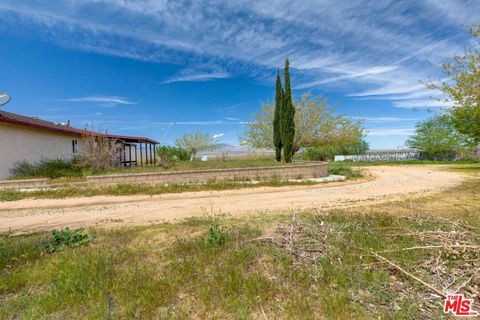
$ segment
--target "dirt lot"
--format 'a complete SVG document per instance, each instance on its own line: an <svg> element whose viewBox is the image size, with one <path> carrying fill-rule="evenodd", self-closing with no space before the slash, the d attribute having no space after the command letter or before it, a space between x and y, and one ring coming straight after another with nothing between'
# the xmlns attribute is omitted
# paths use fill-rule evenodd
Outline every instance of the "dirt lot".
<svg viewBox="0 0 480 320"><path fill-rule="evenodd" d="M69 227L90 226L113 227L123 225L140 224L177 219L214 213L226 213L236 217L261 211L276 210L285 210L315 207L325 208L342 207L380 203L412 197L417 197L441 191L449 187L459 184L464 177L460 174L445 171L433 166L391 166L365 167L368 178L359 182L334 183L325 185L270 188L260 188L226 191L215 191L173 194L154 196L123 196L119 197L105 196L74 198L55 200L44 199L34 200L30 199L0 203L0 231L10 231L16 233L50 229L69 226Z"/></svg>

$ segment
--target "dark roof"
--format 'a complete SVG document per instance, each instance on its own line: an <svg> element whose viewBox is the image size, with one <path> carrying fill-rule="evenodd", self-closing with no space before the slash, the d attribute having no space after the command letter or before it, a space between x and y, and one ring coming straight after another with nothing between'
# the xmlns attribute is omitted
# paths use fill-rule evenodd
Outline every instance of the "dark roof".
<svg viewBox="0 0 480 320"><path fill-rule="evenodd" d="M80 129L72 127L68 124L62 124L54 122L43 120L39 118L35 117L30 117L17 114L1 110L0 111L0 122L3 122L45 130L54 131L68 134L81 135L88 133L98 135L106 136L113 139L123 140L127 142L145 142L155 144L160 144L157 141L144 137L126 136L110 134L102 134L84 129Z"/></svg>

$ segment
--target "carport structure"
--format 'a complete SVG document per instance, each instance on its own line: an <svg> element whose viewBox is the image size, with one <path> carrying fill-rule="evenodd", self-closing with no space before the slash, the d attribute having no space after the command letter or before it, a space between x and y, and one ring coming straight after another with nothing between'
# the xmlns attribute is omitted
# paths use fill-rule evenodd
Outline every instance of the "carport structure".
<svg viewBox="0 0 480 320"><path fill-rule="evenodd" d="M107 134L108 138L116 140L122 145L120 152L120 163L125 166L134 166L136 165L141 166L156 165L156 146L160 143L156 141L149 138L142 137L126 136L113 135Z"/></svg>

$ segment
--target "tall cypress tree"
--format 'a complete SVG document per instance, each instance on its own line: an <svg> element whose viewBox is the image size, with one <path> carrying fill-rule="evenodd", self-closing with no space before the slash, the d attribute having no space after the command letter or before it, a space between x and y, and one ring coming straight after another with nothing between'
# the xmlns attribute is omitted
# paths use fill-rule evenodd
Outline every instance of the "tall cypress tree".
<svg viewBox="0 0 480 320"><path fill-rule="evenodd" d="M289 163L292 162L293 154L293 145L295 134L295 126L294 122L295 114L295 108L293 104L290 85L289 64L288 57L285 62L284 78L285 84L285 88L283 108L281 118L282 123L281 127L282 133L282 140L284 155L285 162Z"/></svg>
<svg viewBox="0 0 480 320"><path fill-rule="evenodd" d="M275 149L275 156L277 161L281 161L282 140L281 121L281 117L283 113L283 91L280 77L279 70L277 71L276 84L275 106L275 110L273 124L273 137Z"/></svg>

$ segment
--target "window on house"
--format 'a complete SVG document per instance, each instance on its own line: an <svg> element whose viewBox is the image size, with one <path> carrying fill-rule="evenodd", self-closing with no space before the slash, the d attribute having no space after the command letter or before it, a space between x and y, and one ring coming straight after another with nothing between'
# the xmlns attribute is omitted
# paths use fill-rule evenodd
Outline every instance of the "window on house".
<svg viewBox="0 0 480 320"><path fill-rule="evenodd" d="M72 140L72 152L73 154L77 154L78 152L78 140Z"/></svg>

